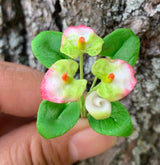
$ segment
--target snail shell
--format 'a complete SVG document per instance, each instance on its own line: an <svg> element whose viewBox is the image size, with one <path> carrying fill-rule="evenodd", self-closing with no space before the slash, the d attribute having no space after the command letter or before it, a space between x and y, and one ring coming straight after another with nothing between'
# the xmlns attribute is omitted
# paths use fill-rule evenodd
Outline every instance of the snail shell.
<svg viewBox="0 0 160 165"><path fill-rule="evenodd" d="M98 95L96 91L91 92L86 98L85 105L85 106L90 115L96 119L105 119L109 117L110 117L111 111L111 103L107 100L103 98L102 98L99 96Z"/></svg>

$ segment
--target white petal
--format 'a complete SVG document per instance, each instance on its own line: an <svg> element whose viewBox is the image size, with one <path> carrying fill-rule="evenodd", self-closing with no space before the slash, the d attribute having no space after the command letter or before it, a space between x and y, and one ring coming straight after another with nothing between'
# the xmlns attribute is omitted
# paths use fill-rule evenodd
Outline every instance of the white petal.
<svg viewBox="0 0 160 165"><path fill-rule="evenodd" d="M115 71L113 72L115 76L115 78L112 83L114 85L121 89L123 91L122 96L123 97L127 95L134 87L137 81L134 76L134 70L128 63L124 62L121 60L117 60L117 64L118 62L122 64L121 65L119 69L115 69Z"/></svg>
<svg viewBox="0 0 160 165"><path fill-rule="evenodd" d="M86 98L85 105L87 110L90 114L92 116L96 119L105 119L109 117L111 113L111 103L107 100L100 97L98 95L96 91L93 91L93 92L89 94Z"/></svg>

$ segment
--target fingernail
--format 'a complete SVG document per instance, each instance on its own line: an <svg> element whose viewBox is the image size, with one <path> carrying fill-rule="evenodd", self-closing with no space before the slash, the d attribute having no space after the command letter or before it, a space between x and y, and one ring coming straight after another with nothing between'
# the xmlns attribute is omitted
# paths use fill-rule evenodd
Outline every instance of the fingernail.
<svg viewBox="0 0 160 165"><path fill-rule="evenodd" d="M90 128L88 128L84 130L79 132L74 135L73 136L70 141L69 147L71 156L74 161L81 160L91 157L92 157L101 153L102 153L110 148L114 145L115 145L116 141L116 137L111 136L107 136L101 135L97 133Z"/></svg>

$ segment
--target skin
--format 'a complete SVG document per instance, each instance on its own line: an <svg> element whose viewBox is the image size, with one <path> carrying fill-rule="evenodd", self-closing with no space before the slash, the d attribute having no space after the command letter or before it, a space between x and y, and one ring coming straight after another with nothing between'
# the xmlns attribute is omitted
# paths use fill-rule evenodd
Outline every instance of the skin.
<svg viewBox="0 0 160 165"><path fill-rule="evenodd" d="M41 81L44 74L41 72L37 71L25 66L9 63L4 62L0 62L0 159L1 165L15 165L39 165L37 164L46 165L50 164L63 165L61 164L69 165L79 160L85 159L94 156L103 152L107 150L113 146L116 141L115 137L104 136L97 133L92 130L89 126L87 119L80 119L74 127L64 135L60 137L48 140L46 140L37 133L36 128L36 121L35 117L37 113L38 108L41 101L40 88Z"/></svg>

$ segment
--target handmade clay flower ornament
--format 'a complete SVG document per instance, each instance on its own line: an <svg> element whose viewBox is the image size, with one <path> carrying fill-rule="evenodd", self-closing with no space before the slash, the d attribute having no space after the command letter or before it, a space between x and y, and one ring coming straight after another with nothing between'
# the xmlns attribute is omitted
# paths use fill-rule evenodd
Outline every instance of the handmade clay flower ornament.
<svg viewBox="0 0 160 165"><path fill-rule="evenodd" d="M73 78L74 75L78 68L78 63L72 60L63 59L58 61L52 65L45 75L42 81L41 88L41 94L44 100L47 100L56 103L64 103L69 102L76 101L80 98L84 91L86 87L87 82L85 79L77 80Z"/></svg>
<svg viewBox="0 0 160 165"><path fill-rule="evenodd" d="M136 78L134 76L134 70L132 66L126 62L122 60L118 59L103 58L98 60L94 63L94 64L92 68L92 73L100 79L101 79L101 81L95 88L96 91L99 96L106 99L111 102L116 101L121 99L130 93L136 84L137 82Z"/></svg>
<svg viewBox="0 0 160 165"><path fill-rule="evenodd" d="M53 31L45 31L40 33L32 42L32 48L36 57L45 67L49 68L42 81L41 88L42 101L39 107L37 115L37 129L41 136L47 139L55 138L64 134L72 128L77 122L80 116L83 118L88 118L89 124L93 130L103 135L114 136L121 136L126 137L132 134L133 128L129 114L123 105L117 101L121 99L131 92L137 81L134 76L134 71L132 67L135 63L137 59L140 47L139 38L133 33L131 29L123 28L117 29L113 32L102 39L96 35L94 31L89 27L82 25L75 27L71 26L64 31L64 33ZM85 54L92 56L101 55L103 58L97 60L92 67L92 73L96 76L89 91L86 98L84 92L86 88L87 80L84 79L83 58ZM67 58L68 56L74 59L79 58L79 75L80 79L74 79L74 75L78 69L78 63L72 60ZM96 85L97 79L101 80L99 84Z"/></svg>
<svg viewBox="0 0 160 165"><path fill-rule="evenodd" d="M102 46L104 42L101 38L97 36L93 30L89 27L82 25L76 27L74 26L72 26L68 28L63 32L61 46L60 51L65 54L75 59L84 53L86 53L90 55L91 56L95 56L99 54L101 52Z"/></svg>

